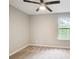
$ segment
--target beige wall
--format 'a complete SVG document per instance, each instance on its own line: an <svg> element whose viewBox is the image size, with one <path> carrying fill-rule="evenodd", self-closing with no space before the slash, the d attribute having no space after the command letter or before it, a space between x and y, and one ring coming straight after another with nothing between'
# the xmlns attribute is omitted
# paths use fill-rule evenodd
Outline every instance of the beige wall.
<svg viewBox="0 0 79 59"><path fill-rule="evenodd" d="M30 28L31 26L30 30L31 34L29 35L31 36L30 39L30 43L36 45L45 45L52 46L65 47L69 47L69 40L64 40L66 41L62 40L58 40L57 37L58 32L57 34L58 26L57 28L58 23L57 25L58 20L58 16L62 16L65 15L69 16L69 13L64 13L66 14L58 14L44 15L39 15L31 16L30 19Z"/></svg>
<svg viewBox="0 0 79 59"><path fill-rule="evenodd" d="M9 18L10 16L9 21L10 25L9 23L10 29L9 28L10 32L9 36L10 34L9 38L10 36L9 42L10 40L9 46L10 44L9 48L10 46L10 51L9 49L10 53L11 54L20 49L23 48L23 47L28 45L29 35L29 19L28 21L29 17L27 15L15 8L11 6L10 7L10 14Z"/></svg>

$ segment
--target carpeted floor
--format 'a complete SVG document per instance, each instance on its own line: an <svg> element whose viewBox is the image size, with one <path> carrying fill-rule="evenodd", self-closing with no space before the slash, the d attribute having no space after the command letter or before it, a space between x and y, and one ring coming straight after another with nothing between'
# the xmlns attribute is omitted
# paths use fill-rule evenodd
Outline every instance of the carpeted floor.
<svg viewBox="0 0 79 59"><path fill-rule="evenodd" d="M52 48L42 47L36 47L30 46L26 48L15 54L9 57L11 58L8 59L70 59L70 50L68 49L62 49L58 48L60 49L56 48Z"/></svg>

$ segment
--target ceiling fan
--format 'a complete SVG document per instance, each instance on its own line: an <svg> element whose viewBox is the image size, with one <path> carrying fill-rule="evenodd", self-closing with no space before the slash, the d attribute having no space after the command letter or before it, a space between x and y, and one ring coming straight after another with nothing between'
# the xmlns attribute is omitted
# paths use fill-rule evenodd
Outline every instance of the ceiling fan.
<svg viewBox="0 0 79 59"><path fill-rule="evenodd" d="M38 11L41 9L42 9L46 8L48 11L52 12L52 11L47 5L55 4L59 4L60 2L60 0L58 1L56 1L44 2L44 0L40 0L40 2L37 2L28 0L24 0L22 1L30 3L39 4L41 6L35 10Z"/></svg>

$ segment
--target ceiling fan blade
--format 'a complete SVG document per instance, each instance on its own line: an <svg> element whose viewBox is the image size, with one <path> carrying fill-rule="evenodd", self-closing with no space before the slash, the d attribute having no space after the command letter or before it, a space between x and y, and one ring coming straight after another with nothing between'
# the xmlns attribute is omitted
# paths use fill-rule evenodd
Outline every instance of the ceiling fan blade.
<svg viewBox="0 0 79 59"><path fill-rule="evenodd" d="M26 2L37 4L41 4L38 2L26 0L22 0L25 2Z"/></svg>
<svg viewBox="0 0 79 59"><path fill-rule="evenodd" d="M36 10L38 13L39 9L39 8L37 8Z"/></svg>
<svg viewBox="0 0 79 59"><path fill-rule="evenodd" d="M45 1L41 0L39 1L42 3Z"/></svg>
<svg viewBox="0 0 79 59"><path fill-rule="evenodd" d="M59 1L52 1L50 2L45 2L46 5L55 4L57 4L61 2Z"/></svg>
<svg viewBox="0 0 79 59"><path fill-rule="evenodd" d="M49 10L51 12L53 11L47 6L45 6L47 10Z"/></svg>

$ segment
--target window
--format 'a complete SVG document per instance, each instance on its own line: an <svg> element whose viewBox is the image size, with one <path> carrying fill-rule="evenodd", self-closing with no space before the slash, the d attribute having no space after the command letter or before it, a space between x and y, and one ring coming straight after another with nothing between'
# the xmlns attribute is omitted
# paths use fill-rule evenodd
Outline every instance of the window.
<svg viewBox="0 0 79 59"><path fill-rule="evenodd" d="M65 15L66 16L60 16L58 19L58 39L61 40L69 40L70 38L70 17Z"/></svg>

